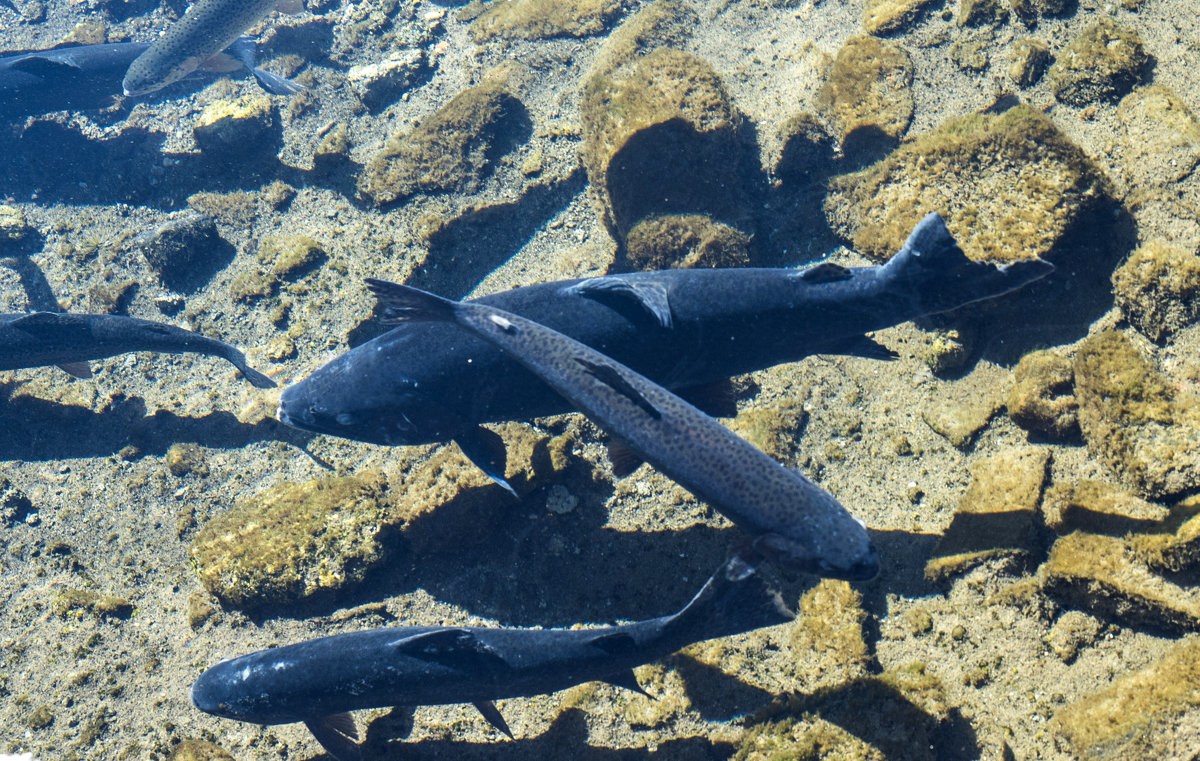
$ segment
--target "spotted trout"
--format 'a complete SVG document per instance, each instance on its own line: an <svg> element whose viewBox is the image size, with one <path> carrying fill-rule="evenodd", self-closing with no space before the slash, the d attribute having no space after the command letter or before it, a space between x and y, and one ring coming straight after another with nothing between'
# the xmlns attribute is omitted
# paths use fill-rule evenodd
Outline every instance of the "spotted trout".
<svg viewBox="0 0 1200 761"><path fill-rule="evenodd" d="M615 626L567 630L438 626L381 628L339 634L223 660L199 675L191 689L191 701L200 710L222 717L260 724L304 722L323 747L339 761L351 761L362 757L354 722L346 712L375 707L473 703L490 723L511 737L508 726L492 700L549 693L594 679L641 692L632 668L668 655L689 644L789 622L794 616L746 560L736 556L722 566L683 609L672 615Z"/></svg>
<svg viewBox="0 0 1200 761"><path fill-rule="evenodd" d="M139 96L154 92L182 79L203 63L227 48L248 28L277 6L279 0L197 0L185 13L129 65L122 83L124 94L128 96Z"/></svg>
<svg viewBox="0 0 1200 761"><path fill-rule="evenodd" d="M412 287L369 278L367 284L380 300L390 321L449 321L484 339L529 369L626 447L722 513L751 536L754 548L788 570L851 580L870 579L877 573L877 556L864 527L835 498L796 471L788 469L679 396L593 348L552 329L496 307L476 302L454 302Z"/></svg>
<svg viewBox="0 0 1200 761"><path fill-rule="evenodd" d="M249 366L242 352L225 342L167 324L127 316L38 312L23 314L0 314L0 371L54 365L77 377L91 377L88 361L136 351L151 351L171 353L196 353L223 358L235 366L253 386L270 389L276 385L272 379Z"/></svg>

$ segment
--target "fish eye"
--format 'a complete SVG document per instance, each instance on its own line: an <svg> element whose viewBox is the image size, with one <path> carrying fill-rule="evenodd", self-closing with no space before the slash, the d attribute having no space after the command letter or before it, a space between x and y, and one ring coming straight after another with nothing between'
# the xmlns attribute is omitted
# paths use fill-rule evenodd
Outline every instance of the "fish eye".
<svg viewBox="0 0 1200 761"><path fill-rule="evenodd" d="M343 412L338 414L334 420L340 425L347 426L352 425L355 421L354 416L350 413Z"/></svg>

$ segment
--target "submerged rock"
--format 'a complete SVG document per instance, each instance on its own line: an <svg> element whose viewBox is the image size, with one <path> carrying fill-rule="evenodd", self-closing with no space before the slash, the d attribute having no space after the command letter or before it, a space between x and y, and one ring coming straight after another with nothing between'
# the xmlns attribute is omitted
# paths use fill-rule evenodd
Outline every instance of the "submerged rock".
<svg viewBox="0 0 1200 761"><path fill-rule="evenodd" d="M1146 187L1175 183L1192 174L1200 162L1200 122L1184 101L1171 89L1163 85L1149 85L1135 90L1123 98L1118 105L1117 114L1124 128L1123 164L1131 185Z"/></svg>
<svg viewBox="0 0 1200 761"><path fill-rule="evenodd" d="M1111 197L1108 181L1085 154L1054 126L1047 116L1022 104L998 115L975 114L950 121L904 145L877 164L861 172L832 179L825 210L835 231L853 241L855 250L882 261L900 248L917 222L929 211L941 212L969 259L1007 261L1043 256L1052 250L1065 231L1099 200Z"/></svg>
<svg viewBox="0 0 1200 761"><path fill-rule="evenodd" d="M388 535L398 522L386 498L387 482L381 471L371 471L359 476L320 479L298 484L284 483L248 499L208 521L195 535L189 553L203 587L227 605L246 608L265 604L294 602L324 592L330 592L362 580L365 574L389 549Z"/></svg>
<svg viewBox="0 0 1200 761"><path fill-rule="evenodd" d="M1049 559L1039 568L1039 578L1044 592L1062 604L1128 625L1160 631L1183 632L1200 629L1200 592L1171 582L1153 573L1143 564L1136 561L1125 541L1121 538L1077 532L1058 538L1051 549Z"/></svg>
<svg viewBox="0 0 1200 761"><path fill-rule="evenodd" d="M1078 405L1074 396L1074 378L1071 360L1059 352L1052 350L1033 351L1022 357L1013 371L1013 386L1008 395L1007 410L1015 423L1026 430L1040 432L1058 441L1078 434Z"/></svg>
<svg viewBox="0 0 1200 761"><path fill-rule="evenodd" d="M886 35L902 31L917 20L932 0L867 0L862 21L864 29L870 35Z"/></svg>
<svg viewBox="0 0 1200 761"><path fill-rule="evenodd" d="M1067 533L1077 530L1122 537L1131 532L1154 531L1168 515L1167 508L1146 501L1113 484L1095 480L1084 480L1079 482L1055 484L1048 490L1043 502L1043 517L1047 527L1059 533Z"/></svg>
<svg viewBox="0 0 1200 761"><path fill-rule="evenodd" d="M1089 449L1138 491L1152 498L1170 497L1200 488L1200 397L1179 388L1152 366L1126 336L1114 331L1105 331L1089 338L1080 345L1074 366L1080 425Z"/></svg>
<svg viewBox="0 0 1200 761"><path fill-rule="evenodd" d="M1200 253L1187 251L1157 239L1152 239L1135 250L1124 264L1114 272L1112 279L1115 301L1131 325L1152 341L1161 342L1182 328L1200 319Z"/></svg>
<svg viewBox="0 0 1200 761"><path fill-rule="evenodd" d="M913 116L912 63L906 51L898 45L867 36L862 36L849 39L837 53L817 97L818 109L832 127L833 136L840 142L848 155L874 152L893 147L907 130Z"/></svg>
<svg viewBox="0 0 1200 761"><path fill-rule="evenodd" d="M743 135L743 120L711 66L691 54L671 49L657 49L636 61L629 76L616 79L600 74L591 76L584 87L582 111L583 161L607 224L621 242L641 219L652 215L701 214L735 227L749 216L745 169L748 146Z"/></svg>
<svg viewBox="0 0 1200 761"><path fill-rule="evenodd" d="M621 0L510 0L491 3L469 26L468 31L475 44L481 44L495 38L532 40L559 37L583 37L603 33L624 9Z"/></svg>
<svg viewBox="0 0 1200 761"><path fill-rule="evenodd" d="M1143 76L1151 60L1144 50L1140 37L1136 32L1107 17L1102 18L1082 31L1059 55L1048 72L1055 96L1061 102L1075 106L1084 106L1096 101L1115 101L1130 91Z"/></svg>
<svg viewBox="0 0 1200 761"><path fill-rule="evenodd" d="M251 153L270 150L279 137L279 127L274 106L270 98L261 93L230 100L220 100L206 106L198 118L193 128L193 135L202 153L216 157L242 156Z"/></svg>
<svg viewBox="0 0 1200 761"><path fill-rule="evenodd" d="M596 55L588 75L588 79L595 76L612 77L620 71L620 76L628 76L636 62L658 48L682 48L691 36L698 21L697 13L677 0L656 0L644 6L635 14L627 19L609 35Z"/></svg>
<svg viewBox="0 0 1200 761"><path fill-rule="evenodd" d="M235 252L231 244L222 238L212 217L197 211L189 211L136 238L134 242L151 267L157 272L164 285L175 290L190 290L198 288L229 260Z"/></svg>
<svg viewBox="0 0 1200 761"><path fill-rule="evenodd" d="M944 582L985 562L1000 559L1026 563L1037 548L1036 520L1049 461L1049 451L1043 448L1021 447L1007 450L972 463L970 468L972 480L950 525L938 543L925 567L925 577L932 582Z"/></svg>
<svg viewBox="0 0 1200 761"><path fill-rule="evenodd" d="M1190 761L1200 740L1194 718L1200 707L1200 693L1195 689L1200 680L1200 640L1190 639L1179 643L1159 661L1141 670L1124 675L1108 687L1074 702L1058 712L1050 724L1053 731L1068 740L1076 757L1093 761Z"/></svg>
<svg viewBox="0 0 1200 761"><path fill-rule="evenodd" d="M1135 556L1153 570L1164 573L1176 573L1200 569L1200 497L1192 497L1174 506L1169 517L1162 522L1156 532L1149 532L1129 537L1129 544Z"/></svg>
<svg viewBox="0 0 1200 761"><path fill-rule="evenodd" d="M524 106L509 90L501 77L493 77L458 94L433 114L421 121L411 132L394 134L369 161L358 179L358 191L379 205L387 204L418 193L432 194L453 192L472 193L478 190L497 156L522 140L528 129L528 116Z"/></svg>
<svg viewBox="0 0 1200 761"><path fill-rule="evenodd" d="M346 75L346 82L368 109L372 111L379 111L398 100L416 85L427 72L428 66L424 52L419 49L400 51L391 57L374 63L351 67Z"/></svg>
<svg viewBox="0 0 1200 761"><path fill-rule="evenodd" d="M1037 83L1041 78L1051 60L1051 56L1048 46L1044 43L1038 40L1030 38L1023 38L1012 44L1011 57L1007 70L1008 77L1020 87L1029 87Z"/></svg>

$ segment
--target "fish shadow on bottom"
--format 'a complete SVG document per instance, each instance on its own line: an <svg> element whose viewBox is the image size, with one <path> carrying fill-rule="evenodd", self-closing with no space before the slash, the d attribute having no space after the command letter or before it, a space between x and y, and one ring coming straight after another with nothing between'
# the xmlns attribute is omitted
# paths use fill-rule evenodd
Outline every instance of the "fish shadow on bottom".
<svg viewBox="0 0 1200 761"><path fill-rule="evenodd" d="M235 449L260 441L282 441L302 448L313 435L284 426L272 418L251 424L240 422L233 413L224 411L211 412L199 417L185 417L161 409L147 416L147 404L143 398L118 396L99 413L78 405L66 404L30 396L13 397L21 382L0 383L0 460L40 461L112 455L128 445L136 446L144 454L164 454L172 444L189 442L212 448Z"/></svg>

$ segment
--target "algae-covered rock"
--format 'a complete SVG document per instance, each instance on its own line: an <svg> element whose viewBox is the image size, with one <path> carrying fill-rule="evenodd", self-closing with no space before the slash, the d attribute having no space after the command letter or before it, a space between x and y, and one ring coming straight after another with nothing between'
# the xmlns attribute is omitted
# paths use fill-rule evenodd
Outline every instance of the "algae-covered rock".
<svg viewBox="0 0 1200 761"><path fill-rule="evenodd" d="M956 16L959 26L975 27L1003 22L1008 17L1009 9L1003 0L959 0L959 6Z"/></svg>
<svg viewBox="0 0 1200 761"><path fill-rule="evenodd" d="M902 31L917 20L932 0L867 0L862 21L864 30L870 35L886 35Z"/></svg>
<svg viewBox="0 0 1200 761"><path fill-rule="evenodd" d="M1151 572L1145 565L1136 561L1125 541L1119 538L1080 532L1074 532L1058 539L1051 549L1049 558L1039 569L1038 573L1044 593L1065 605L1131 626L1146 627L1159 631L1183 632L1200 629L1200 591L1175 584Z"/></svg>
<svg viewBox="0 0 1200 761"><path fill-rule="evenodd" d="M679 50L658 49L639 59L628 76L617 79L598 74L588 79L583 91L582 124L584 137L583 162L609 227L621 241L642 218L657 214L702 214L734 226L748 214L744 172L747 153L742 119L713 69L701 59Z"/></svg>
<svg viewBox="0 0 1200 761"><path fill-rule="evenodd" d="M1187 251L1158 239L1152 239L1135 250L1124 264L1112 274L1113 290L1116 302L1131 325L1152 341L1160 342L1182 328L1200 319L1200 253Z"/></svg>
<svg viewBox="0 0 1200 761"><path fill-rule="evenodd" d="M653 270L671 268L705 268L745 266L750 263L750 237L736 229L703 215L657 215L644 218L630 231L626 241L626 262L632 268L638 270Z"/></svg>
<svg viewBox="0 0 1200 761"><path fill-rule="evenodd" d="M1143 187L1175 183L1190 175L1200 163L1200 122L1184 101L1171 89L1163 85L1151 85L1138 88L1123 98L1118 105L1117 113L1124 127L1123 154L1123 165L1132 185Z"/></svg>
<svg viewBox="0 0 1200 761"><path fill-rule="evenodd" d="M867 36L850 38L837 53L817 97L817 108L831 126L834 137L842 143L844 151L849 154L873 150L882 145L893 146L905 132L911 122L913 113L912 80L912 63L906 51L896 44Z"/></svg>
<svg viewBox="0 0 1200 761"><path fill-rule="evenodd" d="M102 618L108 617L125 619L131 616L135 607L126 598L108 595L103 595L94 591L74 588L68 588L59 593L55 601L54 607L57 614L61 616L65 616L72 612L87 612Z"/></svg>
<svg viewBox="0 0 1200 761"><path fill-rule="evenodd" d="M1074 8L1077 0L1010 0L1010 6L1015 14L1028 23L1033 24L1039 16L1061 16Z"/></svg>
<svg viewBox="0 0 1200 761"><path fill-rule="evenodd" d="M772 173L783 180L800 180L824 177L830 170L834 157L835 141L815 114L801 112L787 119L779 130L779 143L783 147Z"/></svg>
<svg viewBox="0 0 1200 761"><path fill-rule="evenodd" d="M925 577L932 582L944 582L985 562L998 559L1025 563L1037 548L1036 519L1049 461L1049 451L1043 448L1020 447L1009 449L972 463L970 470L972 479L949 526L938 543L925 567Z"/></svg>
<svg viewBox="0 0 1200 761"><path fill-rule="evenodd" d="M382 559L389 549L389 536L399 520L386 498L386 477L374 470L359 476L319 479L297 484L286 482L242 502L208 521L197 533L189 550L192 562L204 587L225 604L242 607L291 602L361 581L368 569Z"/></svg>
<svg viewBox="0 0 1200 761"><path fill-rule="evenodd" d="M934 431L945 438L956 448L964 449L970 446L977 436L1003 407L1004 399L1004 385L999 373L985 372L975 374L961 381L946 386L943 391L924 405L921 411L922 420Z"/></svg>
<svg viewBox="0 0 1200 761"><path fill-rule="evenodd" d="M931 210L941 213L969 259L1009 261L1046 255L1069 227L1098 200L1111 196L1108 181L1079 148L1061 133L1045 114L1022 105L998 115L976 114L952 120L894 151L889 157L864 171L832 179L825 210L836 232L853 241L855 250L882 261L899 249L917 222Z"/></svg>
<svg viewBox="0 0 1200 761"><path fill-rule="evenodd" d="M26 494L6 477L0 475L0 527L9 526L19 521L24 521L27 516L36 514L33 503Z"/></svg>
<svg viewBox="0 0 1200 761"><path fill-rule="evenodd" d="M369 161L358 179L358 190L377 204L387 204L417 193L433 194L454 192L469 193L477 191L500 151L509 149L527 130L528 116L522 103L511 93L501 77L490 77L483 82L458 94L433 114L421 121L412 131L393 135Z"/></svg>
<svg viewBox="0 0 1200 761"><path fill-rule="evenodd" d="M1060 534L1079 530L1122 537L1129 532L1154 530L1167 516L1168 510L1163 506L1148 502L1111 483L1089 479L1077 482L1054 484L1047 492L1043 502L1043 516L1046 526Z"/></svg>
<svg viewBox="0 0 1200 761"><path fill-rule="evenodd" d="M495 38L532 40L559 37L583 37L603 33L623 10L622 0L510 0L506 2L493 2L468 27L469 34L477 45Z"/></svg>
<svg viewBox="0 0 1200 761"><path fill-rule="evenodd" d="M805 684L815 687L831 687L867 676L874 660L868 647L864 630L867 618L863 605L862 595L845 581L823 579L801 597L796 623L792 625L789 640L790 651L803 662Z"/></svg>
<svg viewBox="0 0 1200 761"><path fill-rule="evenodd" d="M1061 440L1078 434L1078 405L1074 396L1074 378L1071 360L1059 352L1052 350L1040 350L1024 355L1013 370L1013 385L1007 400L1007 408L1010 416L1016 424L1027 430L1042 433L1056 440Z"/></svg>
<svg viewBox="0 0 1200 761"><path fill-rule="evenodd" d="M740 411L728 427L762 451L779 461L786 462L793 457L799 446L799 441L808 417L804 407L804 399L795 395L765 407L753 407Z"/></svg>
<svg viewBox="0 0 1200 761"><path fill-rule="evenodd" d="M270 98L262 94L253 94L230 101L220 100L210 104L204 108L193 127L193 136L201 152L216 157L243 156L249 153L270 150L270 145L278 136L278 127L275 109Z"/></svg>
<svg viewBox="0 0 1200 761"><path fill-rule="evenodd" d="M1159 572L1175 573L1194 570L1200 566L1200 497L1192 497L1174 506L1157 530L1128 537L1129 545L1135 557L1150 568Z"/></svg>
<svg viewBox="0 0 1200 761"><path fill-rule="evenodd" d="M173 476L180 477L191 475L203 476L208 474L208 470L203 449L194 443L177 443L170 446L164 456L164 463L169 471Z"/></svg>
<svg viewBox="0 0 1200 761"><path fill-rule="evenodd" d="M1200 692L1195 688L1200 682L1200 639L1190 638L1177 645L1158 662L1138 671L1124 675L1108 687L1068 705L1055 715L1050 726L1054 732L1068 739L1076 757L1088 761L1191 761L1200 745L1200 732L1194 719L1200 708Z"/></svg>
<svg viewBox="0 0 1200 761"><path fill-rule="evenodd" d="M1056 99L1069 105L1083 106L1098 100L1115 101L1130 91L1143 76L1150 61L1136 32L1107 17L1102 17L1099 21L1087 27L1060 53L1048 72Z"/></svg>
<svg viewBox="0 0 1200 761"><path fill-rule="evenodd" d="M636 61L658 48L681 48L691 36L698 21L695 11L677 0L656 0L644 6L635 14L627 19L608 36L596 55L587 78L595 76L610 77L628 75Z"/></svg>
<svg viewBox="0 0 1200 761"><path fill-rule="evenodd" d="M1080 650L1094 643L1100 634L1101 624L1096 618L1082 611L1065 611L1053 625L1045 640L1047 644L1057 657L1067 663L1073 662Z"/></svg>
<svg viewBox="0 0 1200 761"><path fill-rule="evenodd" d="M1200 397L1179 388L1152 366L1125 335L1114 331L1106 331L1088 338L1079 346L1074 368L1080 425L1089 449L1139 492L1152 498L1170 497L1200 488Z"/></svg>
<svg viewBox="0 0 1200 761"><path fill-rule="evenodd" d="M1051 60L1051 56L1048 46L1044 43L1038 40L1030 38L1023 38L1016 41L1011 48L1011 56L1007 71L1009 78L1020 87L1029 87L1037 83L1041 78Z"/></svg>
<svg viewBox="0 0 1200 761"><path fill-rule="evenodd" d="M36 230L27 222L25 217L18 208L7 205L0 205L0 254L4 253L7 249L30 239L35 236Z"/></svg>
<svg viewBox="0 0 1200 761"><path fill-rule="evenodd" d="M323 245L308 235L282 235L264 238L260 243L257 254L259 260L274 276L286 281L296 280L316 268L328 255Z"/></svg>

